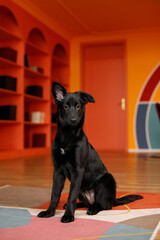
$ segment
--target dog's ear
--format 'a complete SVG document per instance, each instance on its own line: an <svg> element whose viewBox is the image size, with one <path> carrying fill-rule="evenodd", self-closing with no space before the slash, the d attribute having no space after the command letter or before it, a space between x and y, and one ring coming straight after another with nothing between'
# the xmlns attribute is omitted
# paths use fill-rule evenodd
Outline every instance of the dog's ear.
<svg viewBox="0 0 160 240"><path fill-rule="evenodd" d="M80 95L81 100L83 104L87 104L88 102L95 103L95 100L92 95L89 94L85 92L81 91L78 91L80 92L76 92Z"/></svg>
<svg viewBox="0 0 160 240"><path fill-rule="evenodd" d="M62 85L57 82L53 82L52 85L52 93L56 103L57 103L61 102L64 98L65 94L66 96L67 91Z"/></svg>

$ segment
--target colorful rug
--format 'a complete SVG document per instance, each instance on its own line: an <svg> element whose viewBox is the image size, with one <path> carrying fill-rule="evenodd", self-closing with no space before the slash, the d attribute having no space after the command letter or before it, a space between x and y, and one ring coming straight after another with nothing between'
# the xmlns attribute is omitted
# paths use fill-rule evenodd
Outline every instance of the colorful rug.
<svg viewBox="0 0 160 240"><path fill-rule="evenodd" d="M143 195L144 199L122 206L116 207L108 211L102 211L97 214L98 215L90 216L86 214L86 209L76 209L75 222L64 224L60 222L61 217L64 213L63 206L67 201L68 193L63 192L57 211L55 216L47 219L38 218L37 215L42 209L46 209L49 204L50 193L50 189L26 187L6 186L0 188L0 239L5 240L39 240L43 239L48 240L80 240L95 239L134 240L149 240L160 219L160 193L140 193ZM118 193L117 197L127 194L125 193Z"/></svg>

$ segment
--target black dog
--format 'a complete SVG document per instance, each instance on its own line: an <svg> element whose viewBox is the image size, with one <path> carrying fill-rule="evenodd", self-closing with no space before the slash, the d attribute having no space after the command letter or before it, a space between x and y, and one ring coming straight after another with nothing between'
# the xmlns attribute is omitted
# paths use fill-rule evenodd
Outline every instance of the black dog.
<svg viewBox="0 0 160 240"><path fill-rule="evenodd" d="M116 198L116 183L114 177L108 172L94 148L92 147L83 131L83 127L85 112L85 105L89 102L94 103L95 101L92 96L85 92L80 92L68 93L65 88L56 82L53 82L52 89L53 96L57 105L57 133L54 141L52 145L52 153L54 168L53 186L50 205L48 209L39 213L37 217L43 217L45 218L54 216L57 205L59 201L62 190L64 186L65 179L68 178L71 182L69 195L67 203L65 207L67 209L60 221L65 223L74 221L74 213L77 206L76 202L78 197L81 202L80 206L85 205L88 209L87 214L92 215L97 213L102 210L107 210L112 208L112 206L116 206L128 203L143 198L139 195L130 195L117 199Z"/></svg>

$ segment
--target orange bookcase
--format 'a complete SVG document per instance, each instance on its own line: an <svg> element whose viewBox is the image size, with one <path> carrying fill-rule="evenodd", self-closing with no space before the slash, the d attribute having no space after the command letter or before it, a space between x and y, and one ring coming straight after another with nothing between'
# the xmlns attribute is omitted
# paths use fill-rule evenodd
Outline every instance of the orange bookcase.
<svg viewBox="0 0 160 240"><path fill-rule="evenodd" d="M0 107L5 106L13 106L16 108L15 119L3 119L1 110L0 113L0 159L4 159L24 156L45 154L50 152L51 144L54 138L56 131L56 106L54 103L51 93L52 81L57 81L64 85L67 88L69 88L69 42L64 39L48 28L22 9L12 2L7 0L5 2L0 0L0 13L1 17L0 28L0 48L10 48L16 50L17 54L16 61L9 60L5 57L0 55L0 77L9 76L16 79L16 90L9 90L4 87L0 87ZM29 88L36 88L40 89L40 94L36 95L28 91ZM37 115L36 119L32 117Z"/></svg>

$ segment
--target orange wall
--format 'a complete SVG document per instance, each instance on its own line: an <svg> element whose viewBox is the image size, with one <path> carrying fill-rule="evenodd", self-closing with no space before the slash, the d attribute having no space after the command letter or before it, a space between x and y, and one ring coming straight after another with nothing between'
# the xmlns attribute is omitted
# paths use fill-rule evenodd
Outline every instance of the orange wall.
<svg viewBox="0 0 160 240"><path fill-rule="evenodd" d="M160 29L148 29L150 30L139 31L141 30L126 32L111 32L106 35L95 35L76 37L71 40L70 57L70 90L75 91L82 88L81 87L81 44L86 43L99 43L110 42L108 43L126 41L127 61L127 77L128 107L128 149L134 149L136 148L134 136L134 116L135 108L138 96L143 85L145 81L150 73L156 66L160 61ZM0 0L0 4L9 5L11 8L13 13L16 17L19 23L20 31L26 40L31 27L41 25L42 31L46 37L47 45L50 46L49 51L52 52L55 45L57 41L63 42L61 43L67 46L68 54L69 56L69 50L68 43L63 39L58 37L49 29L44 25L39 23L39 21L32 17L24 11L24 15L22 15L22 10L20 7L16 7L12 1L8 0L4 1ZM24 17L26 20L29 16L30 22L24 21ZM24 2L19 0L13 0L16 2ZM53 37L48 36L52 33ZM59 31L57 30L55 25L55 31ZM159 99L157 95L156 99ZM46 33L50 32L50 34Z"/></svg>
<svg viewBox="0 0 160 240"><path fill-rule="evenodd" d="M127 78L128 108L128 149L136 149L135 141L134 136L134 115L136 103L141 89L148 76L160 61L160 33L159 29L149 29L151 30L126 32L110 33L106 36L87 36L77 37L71 40L71 58L70 85L70 90L73 91L81 89L81 44L91 43L118 42L126 41L127 61Z"/></svg>

